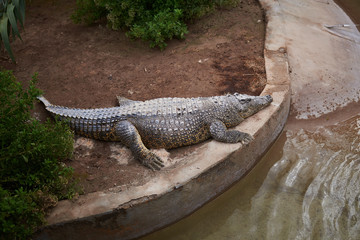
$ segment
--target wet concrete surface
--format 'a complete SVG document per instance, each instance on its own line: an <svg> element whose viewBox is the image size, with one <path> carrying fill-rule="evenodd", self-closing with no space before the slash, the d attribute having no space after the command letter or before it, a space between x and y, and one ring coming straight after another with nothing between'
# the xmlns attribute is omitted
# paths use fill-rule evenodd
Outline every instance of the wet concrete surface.
<svg viewBox="0 0 360 240"><path fill-rule="evenodd" d="M291 71L292 91L292 112L299 119L305 119L317 117L333 111L350 103L359 101L360 95L360 83L359 79L360 65L360 50L359 45L360 39L360 35L354 24L346 14L332 1L317 1L307 0L303 1L279 0L279 4L280 10L285 22L285 38L289 62ZM336 26L347 23L349 27L344 28Z"/></svg>

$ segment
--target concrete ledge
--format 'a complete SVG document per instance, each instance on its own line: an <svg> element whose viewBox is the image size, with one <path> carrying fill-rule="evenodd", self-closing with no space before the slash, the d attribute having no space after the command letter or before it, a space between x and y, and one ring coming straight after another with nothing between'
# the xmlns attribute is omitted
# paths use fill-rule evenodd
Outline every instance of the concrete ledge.
<svg viewBox="0 0 360 240"><path fill-rule="evenodd" d="M270 3L273 1L261 1L268 14L268 21L265 51L264 49L267 77L267 85L262 94L272 94L274 101L269 107L243 122L236 129L247 132L253 135L255 139L249 145L244 147L240 144L226 144L213 141L209 141L196 147L192 152L173 161L177 163L156 173L153 179L143 185L129 188L125 190L113 189L84 195L75 201L61 201L51 213L47 219L49 225L43 228L37 235L37 239L130 239L144 235L174 222L188 215L221 193L245 175L257 162L281 132L287 119L290 105L290 83L285 44L278 36L284 35L283 30L272 26L282 26L282 20L276 13L276 5Z"/></svg>

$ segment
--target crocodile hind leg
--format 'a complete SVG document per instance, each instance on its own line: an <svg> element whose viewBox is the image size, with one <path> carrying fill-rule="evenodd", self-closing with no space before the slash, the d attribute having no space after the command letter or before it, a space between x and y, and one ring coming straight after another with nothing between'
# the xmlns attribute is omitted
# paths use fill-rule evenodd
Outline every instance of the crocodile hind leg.
<svg viewBox="0 0 360 240"><path fill-rule="evenodd" d="M121 139L122 143L130 149L134 155L136 159L137 159L144 165L149 168L153 170L157 170L161 169L164 165L162 160L158 156L151 152L145 146L142 141L138 131L132 123L128 121L119 121L116 126L116 135Z"/></svg>
<svg viewBox="0 0 360 240"><path fill-rule="evenodd" d="M213 138L218 141L222 142L231 143L235 143L240 142L243 144L248 144L253 138L250 134L238 131L239 130L228 130L225 124L219 120L215 121L210 124L210 131L212 138Z"/></svg>

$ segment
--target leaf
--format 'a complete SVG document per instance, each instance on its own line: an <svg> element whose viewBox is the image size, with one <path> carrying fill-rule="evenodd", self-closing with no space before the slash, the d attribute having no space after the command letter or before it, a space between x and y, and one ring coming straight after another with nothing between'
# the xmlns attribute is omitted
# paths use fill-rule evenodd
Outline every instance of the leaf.
<svg viewBox="0 0 360 240"><path fill-rule="evenodd" d="M20 1L18 0L14 0L12 1L16 8L19 10L20 6Z"/></svg>
<svg viewBox="0 0 360 240"><path fill-rule="evenodd" d="M19 11L21 15L21 17L19 19L21 23L22 27L25 22L25 0L20 0L19 7Z"/></svg>
<svg viewBox="0 0 360 240"><path fill-rule="evenodd" d="M12 1L15 6L15 18L20 21L20 23L22 27L22 29L24 29L22 15L20 11L20 1L18 0L14 0Z"/></svg>
<svg viewBox="0 0 360 240"><path fill-rule="evenodd" d="M14 8L16 7L12 4L10 4L9 6L8 4L7 13L8 17L14 34L16 34L22 41L22 39L18 30L17 23L14 13Z"/></svg>
<svg viewBox="0 0 360 240"><path fill-rule="evenodd" d="M0 33L2 40L4 44L4 46L13 62L15 62L15 61L10 45L8 34L8 17L6 13L5 13L0 21Z"/></svg>
<svg viewBox="0 0 360 240"><path fill-rule="evenodd" d="M26 163L28 163L28 159L27 156L23 155L22 156L23 158Z"/></svg>

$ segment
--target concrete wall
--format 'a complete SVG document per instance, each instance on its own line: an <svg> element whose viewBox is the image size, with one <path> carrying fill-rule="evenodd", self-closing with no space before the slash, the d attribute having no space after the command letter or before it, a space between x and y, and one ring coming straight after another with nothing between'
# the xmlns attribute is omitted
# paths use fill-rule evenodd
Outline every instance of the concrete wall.
<svg viewBox="0 0 360 240"><path fill-rule="evenodd" d="M264 51L267 76L267 85L262 94L271 94L274 100L270 106L243 122L236 129L247 132L254 136L254 140L246 147L240 144L227 144L211 141L201 145L191 154L184 157L181 164L175 167L162 170L150 181L141 186L131 187L123 191L106 191L93 193L82 196L74 202L70 201L62 201L51 213L47 220L49 224L38 233L37 239L130 239L141 236L175 222L188 215L227 189L252 169L257 162L279 135L283 128L289 113L290 101L290 84L285 44L281 41L282 29L278 27L282 20L280 16L276 14L277 6L273 1L262 1L263 6L266 10L268 21L265 47Z"/></svg>

